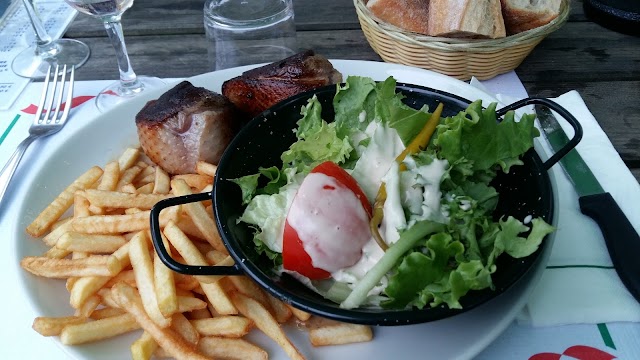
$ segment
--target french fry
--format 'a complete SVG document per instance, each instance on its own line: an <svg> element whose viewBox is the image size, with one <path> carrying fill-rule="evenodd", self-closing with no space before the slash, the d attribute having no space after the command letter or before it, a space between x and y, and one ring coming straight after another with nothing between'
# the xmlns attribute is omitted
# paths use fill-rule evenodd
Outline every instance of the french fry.
<svg viewBox="0 0 640 360"><path fill-rule="evenodd" d="M140 150L137 148L127 148L123 153L118 160L119 168L121 172L129 168L135 164L140 156Z"/></svg>
<svg viewBox="0 0 640 360"><path fill-rule="evenodd" d="M101 179L99 184L97 187L98 190L102 190L111 191L115 190L118 180L120 176L120 167L117 161L113 161L106 164L104 168L104 172Z"/></svg>
<svg viewBox="0 0 640 360"><path fill-rule="evenodd" d="M196 173L203 175L207 175L213 178L214 178L217 170L217 166L207 162L203 161L198 161L196 164Z"/></svg>
<svg viewBox="0 0 640 360"><path fill-rule="evenodd" d="M90 204L84 193L80 191L76 191L74 195L73 209L74 213L73 217L75 218L87 216L91 215L89 208Z"/></svg>
<svg viewBox="0 0 640 360"><path fill-rule="evenodd" d="M153 355L154 351L159 347L153 338L148 332L144 331L142 335L133 343L130 348L131 352L132 360L149 360Z"/></svg>
<svg viewBox="0 0 640 360"><path fill-rule="evenodd" d="M178 295L178 312L182 313L186 312L190 312L195 310L206 309L207 307L207 302L192 296L182 296Z"/></svg>
<svg viewBox="0 0 640 360"><path fill-rule="evenodd" d="M66 222L58 227L47 234L42 238L43 242L49 246L55 246L59 238L65 233L72 230L72 224L73 218L69 218L69 221Z"/></svg>
<svg viewBox="0 0 640 360"><path fill-rule="evenodd" d="M55 246L53 247L52 247L43 254L43 256L50 258L56 258L60 259L65 257L71 253L71 251L69 250L61 249Z"/></svg>
<svg viewBox="0 0 640 360"><path fill-rule="evenodd" d="M294 316L295 317L299 320L304 322L305 321L309 320L311 318L311 314L299 309L298 309L291 305L287 304L285 304L291 311Z"/></svg>
<svg viewBox="0 0 640 360"><path fill-rule="evenodd" d="M67 232L58 239L55 247L66 250L93 253L112 253L126 243L126 241L123 236L118 235L87 234L75 232Z"/></svg>
<svg viewBox="0 0 640 360"><path fill-rule="evenodd" d="M269 294L267 294L267 298L270 304L273 311L274 318L281 324L287 322L292 316L292 312L288 306L287 306L281 301L277 299Z"/></svg>
<svg viewBox="0 0 640 360"><path fill-rule="evenodd" d="M137 191L136 187L133 184L129 183L130 184L125 184L119 187L119 189L118 193L129 194L135 194Z"/></svg>
<svg viewBox="0 0 640 360"><path fill-rule="evenodd" d="M70 291L70 302L71 306L77 309L92 295L97 292L110 280L111 276L90 276L88 277L83 277L78 279ZM130 265L129 252L129 243L126 243L108 257L107 261L108 267L113 271L115 276L125 268Z"/></svg>
<svg viewBox="0 0 640 360"><path fill-rule="evenodd" d="M153 182L149 182L144 185L141 186L136 189L136 193L139 194L153 194L154 184Z"/></svg>
<svg viewBox="0 0 640 360"><path fill-rule="evenodd" d="M123 283L114 285L113 290L114 299L120 304L121 308L125 309L133 316L143 329L151 335L157 343L160 346L172 356L178 359L184 359L205 360L207 357L198 353L194 346L170 329L163 329L148 316L142 304L142 301L134 288Z"/></svg>
<svg viewBox="0 0 640 360"><path fill-rule="evenodd" d="M87 318L93 313L102 302L102 298L99 295L95 294L90 297L83 303L81 307L76 310L75 315L80 317Z"/></svg>
<svg viewBox="0 0 640 360"><path fill-rule="evenodd" d="M185 291L190 291L199 286L199 284L198 280L194 277L190 275L185 275L177 273L174 274L174 279L176 279L176 289L187 290Z"/></svg>
<svg viewBox="0 0 640 360"><path fill-rule="evenodd" d="M228 253L221 239L214 221L206 211L203 205L199 202L196 202L183 205L187 213L192 219L197 228L198 228L205 238L216 250L226 253ZM174 192L177 196L192 194L193 193L185 181L180 179L176 180L172 180L171 185Z"/></svg>
<svg viewBox="0 0 640 360"><path fill-rule="evenodd" d="M81 259L62 259L43 257L35 257L31 256L23 258L20 263L22 268L35 275L50 278L61 278L91 276L110 276L114 274L109 268L107 262L108 256L95 255L90 257Z"/></svg>
<svg viewBox="0 0 640 360"><path fill-rule="evenodd" d="M152 208L156 203L169 197L171 195L157 194L145 194L135 193L135 188L132 194L113 191L107 191L92 189L85 190L85 195L91 204L99 207L120 208L131 208L133 207L148 210Z"/></svg>
<svg viewBox="0 0 640 360"><path fill-rule="evenodd" d="M187 314L189 320L207 319L212 317L212 314L206 309L199 309L201 310L196 310L192 311Z"/></svg>
<svg viewBox="0 0 640 360"><path fill-rule="evenodd" d="M212 337L202 337L198 344L198 349L204 354L213 358L221 358L231 360L267 360L268 356L267 352L259 347L243 339Z"/></svg>
<svg viewBox="0 0 640 360"><path fill-rule="evenodd" d="M191 238L195 238L205 240L205 237L195 224L189 215L183 212L176 223L181 230ZM213 248L208 242L206 243Z"/></svg>
<svg viewBox="0 0 640 360"><path fill-rule="evenodd" d="M213 183L213 178L207 175L193 174L183 174L181 175L175 175L172 179L172 181L179 180L183 180L192 188L199 190Z"/></svg>
<svg viewBox="0 0 640 360"><path fill-rule="evenodd" d="M204 257L187 237L173 222L169 222L163 231L169 241L189 265L208 265L207 261ZM213 305L218 313L226 315L237 314L237 311L220 285L216 282L223 277L219 276L196 276L199 282L210 303Z"/></svg>
<svg viewBox="0 0 640 360"><path fill-rule="evenodd" d="M86 321L84 318L77 316L69 316L65 317L36 317L31 327L37 332L44 336L58 336L61 332L64 327L68 325L82 323Z"/></svg>
<svg viewBox="0 0 640 360"><path fill-rule="evenodd" d="M168 194L170 190L170 178L168 174L162 168L158 166L156 169L154 180L154 184L153 193L160 194Z"/></svg>
<svg viewBox="0 0 640 360"><path fill-rule="evenodd" d="M106 339L141 328L134 317L128 313L121 315L83 323L67 325L63 329L60 334L60 341L66 345L74 345Z"/></svg>
<svg viewBox="0 0 640 360"><path fill-rule="evenodd" d="M172 316L171 329L177 333L190 343L196 345L200 339L200 335L199 333L188 319L181 313L177 313Z"/></svg>
<svg viewBox="0 0 640 360"><path fill-rule="evenodd" d="M136 231L145 230L149 228L149 223L150 211L143 211L134 214L120 215L97 215L80 218L75 219L71 221L71 228L75 231L90 234L117 234ZM170 220L175 220L178 215L180 206L174 206L162 211L160 215L160 223L162 227Z"/></svg>
<svg viewBox="0 0 640 360"><path fill-rule="evenodd" d="M157 299L155 293L153 268L153 264L149 252L149 244L146 233L147 232L141 231L129 242L129 253L130 259L134 272L136 280L144 308L151 319L163 329L171 325L171 319L164 316L160 311Z"/></svg>
<svg viewBox="0 0 640 360"><path fill-rule="evenodd" d="M122 171L120 177L116 186L116 190L122 189L122 187L128 184L132 184L134 180L147 165L141 166L139 162L138 164L134 165L127 169Z"/></svg>
<svg viewBox="0 0 640 360"><path fill-rule="evenodd" d="M154 285L159 311L166 317L170 317L177 311L178 305L175 282L174 281L174 273L162 263L157 253L154 250L153 254L154 278ZM171 252L168 242L163 236L162 240L168 252Z"/></svg>
<svg viewBox="0 0 640 360"><path fill-rule="evenodd" d="M193 320L191 320L191 323L198 333L204 336L218 336L239 338L247 334L250 330L253 324L251 320L241 316L217 316L213 318Z"/></svg>
<svg viewBox="0 0 640 360"><path fill-rule="evenodd" d="M66 218L61 218L52 224L50 230L52 231L59 227L60 226L68 222L73 218L71 217L64 217Z"/></svg>
<svg viewBox="0 0 640 360"><path fill-rule="evenodd" d="M163 231L164 234L168 240L188 265L201 266L209 265L206 259L194 244L177 226L174 222L170 221L165 227ZM205 283L214 283L223 277L201 276L195 276L199 281Z"/></svg>
<svg viewBox="0 0 640 360"><path fill-rule="evenodd" d="M147 165L143 167L143 169L134 180L134 182L140 183L144 183L145 184L154 180L155 176L156 167L154 166L149 166L149 165L145 163ZM137 163L140 164L140 162Z"/></svg>
<svg viewBox="0 0 640 360"><path fill-rule="evenodd" d="M107 306L113 308L120 308L120 305L114 300L113 295L111 288L101 288L97 293L102 299L102 303Z"/></svg>
<svg viewBox="0 0 640 360"><path fill-rule="evenodd" d="M38 237L44 235L51 225L61 217L73 203L74 195L77 190L83 190L88 188L96 182L103 173L101 168L94 166L74 181L55 198L27 227L26 230L31 236Z"/></svg>
<svg viewBox="0 0 640 360"><path fill-rule="evenodd" d="M265 293L251 280L247 277L241 276L231 276L227 278L234 286L239 292L255 300L260 302L265 308L272 312L271 306L269 301Z"/></svg>
<svg viewBox="0 0 640 360"><path fill-rule="evenodd" d="M319 346L336 345L371 341L373 338L373 334L370 326L344 323L336 323L338 322L329 325L316 327L309 330L309 337L310 341L313 346Z"/></svg>
<svg viewBox="0 0 640 360"><path fill-rule="evenodd" d="M109 279L104 285L104 287L111 287L117 283L119 282L123 282L128 284L132 286L137 286L134 273L133 270L127 270L121 272L115 276Z"/></svg>
<svg viewBox="0 0 640 360"><path fill-rule="evenodd" d="M127 312L123 310L118 308L109 307L105 307L103 308L97 309L92 312L90 316L90 318L96 320L119 315L126 313Z"/></svg>
<svg viewBox="0 0 640 360"><path fill-rule="evenodd" d="M298 349L293 345L277 322L265 307L258 301L239 293L234 293L231 297L234 304L240 313L254 322L255 326L273 340L283 349L290 359L297 360L305 359Z"/></svg>
<svg viewBox="0 0 640 360"><path fill-rule="evenodd" d="M209 250L211 251L203 252L205 256L210 263L213 264L220 265L229 266L234 264L234 261L230 258L230 256L221 252L214 250ZM231 259L231 261L227 260Z"/></svg>

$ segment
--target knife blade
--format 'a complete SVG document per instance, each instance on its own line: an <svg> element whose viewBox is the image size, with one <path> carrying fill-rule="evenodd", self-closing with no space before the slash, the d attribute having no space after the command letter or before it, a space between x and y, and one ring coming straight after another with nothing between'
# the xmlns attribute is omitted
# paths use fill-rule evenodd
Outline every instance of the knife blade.
<svg viewBox="0 0 640 360"><path fill-rule="evenodd" d="M575 148L558 161L573 185L579 197L580 212L596 221L603 235L613 266L622 282L636 300L640 302L640 237L634 228L611 195L603 189L599 182ZM566 134L552 112L547 107L536 105L535 110L547 140L553 150L558 152L569 140Z"/></svg>

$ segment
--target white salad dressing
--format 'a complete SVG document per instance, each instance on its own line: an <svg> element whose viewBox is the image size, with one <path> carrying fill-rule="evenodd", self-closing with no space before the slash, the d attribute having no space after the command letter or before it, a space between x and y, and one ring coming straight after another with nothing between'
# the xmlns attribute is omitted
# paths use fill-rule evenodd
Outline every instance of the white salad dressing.
<svg viewBox="0 0 640 360"><path fill-rule="evenodd" d="M351 266L357 262L361 257L363 247L370 238L368 215L360 201L352 191L332 177L321 173L310 173L302 183L295 198L290 207L287 219L288 223L297 233L305 250L309 254L313 266L331 272Z"/></svg>
<svg viewBox="0 0 640 360"><path fill-rule="evenodd" d="M396 130L385 125L378 121L372 121L367 127L365 132L371 139L369 143L361 154L351 174L355 179L371 203L374 201L379 188L381 179L388 171L397 156L403 151L405 147Z"/></svg>

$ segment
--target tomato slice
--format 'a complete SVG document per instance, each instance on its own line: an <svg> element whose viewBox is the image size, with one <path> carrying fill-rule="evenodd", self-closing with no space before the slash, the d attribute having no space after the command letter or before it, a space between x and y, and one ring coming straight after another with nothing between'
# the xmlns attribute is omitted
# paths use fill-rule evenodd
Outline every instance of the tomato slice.
<svg viewBox="0 0 640 360"><path fill-rule="evenodd" d="M363 207L369 216L371 217L372 213L372 207L364 193L353 177L342 168L332 161L325 161L311 170L311 173L321 173L334 178L351 190L361 202Z"/></svg>
<svg viewBox="0 0 640 360"><path fill-rule="evenodd" d="M330 273L326 270L314 267L310 255L305 251L303 243L295 229L289 224L289 213L285 222L283 237L283 267L288 270L295 271L302 275L314 280L321 279L325 279L330 277ZM364 193L358 185L354 178L336 164L332 162L324 162L313 169L310 173L321 173L333 178L353 193L362 205L369 218L370 218L372 209Z"/></svg>
<svg viewBox="0 0 640 360"><path fill-rule="evenodd" d="M306 252L300 239L296 231L290 225L286 220L285 225L283 239L283 266L285 269L295 271L304 276L310 279L325 279L330 277L330 273L322 269L316 268L312 265L312 261L310 255Z"/></svg>

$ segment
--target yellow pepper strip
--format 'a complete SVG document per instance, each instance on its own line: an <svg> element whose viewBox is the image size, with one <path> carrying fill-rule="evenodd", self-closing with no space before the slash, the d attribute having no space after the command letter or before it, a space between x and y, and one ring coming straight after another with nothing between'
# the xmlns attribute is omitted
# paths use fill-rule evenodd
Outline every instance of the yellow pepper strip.
<svg viewBox="0 0 640 360"><path fill-rule="evenodd" d="M429 142L436 128L439 123L441 114L443 109L443 104L440 102L436 109L432 114L430 118L419 133L395 160L400 166L400 171L406 170L406 166L402 163L407 155L417 153L417 152L425 149Z"/></svg>
<svg viewBox="0 0 640 360"><path fill-rule="evenodd" d="M386 190L386 184L382 182L377 194L374 204L372 213L372 217L370 221L370 230L374 238L377 243L382 249L384 251L388 250L388 246L383 239L379 232L379 225L381 224L383 216L383 207L387 197Z"/></svg>
<svg viewBox="0 0 640 360"><path fill-rule="evenodd" d="M419 133L403 151L399 154L395 160L399 165L399 170L402 171L406 170L406 166L403 162L407 155L416 153L426 148L436 128L439 123L443 108L443 104L440 102L436 109L432 114L430 118ZM370 230L377 244L385 251L388 249L388 246L378 231L383 218L383 208L387 197L386 190L386 184L382 182L375 199L372 215L370 222Z"/></svg>

